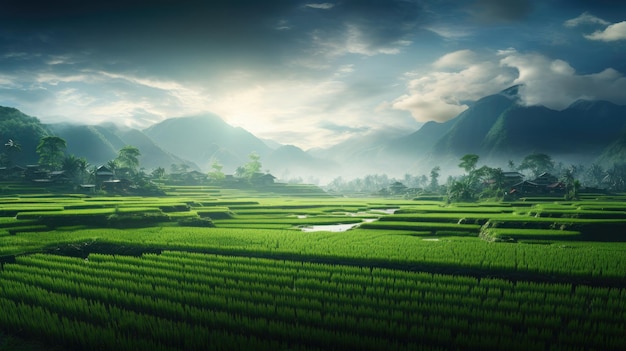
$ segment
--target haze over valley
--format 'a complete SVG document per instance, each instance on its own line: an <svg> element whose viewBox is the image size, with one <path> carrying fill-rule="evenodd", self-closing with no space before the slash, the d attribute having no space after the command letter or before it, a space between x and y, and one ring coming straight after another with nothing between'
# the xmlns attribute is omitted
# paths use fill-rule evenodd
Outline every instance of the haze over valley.
<svg viewBox="0 0 626 351"><path fill-rule="evenodd" d="M456 117L445 122L430 122L410 133L394 130L353 138L329 147L304 150L296 146L264 141L242 128L229 125L218 116L211 114L170 118L142 130L112 124L86 125L72 123L36 124L43 132L61 137L68 143L67 153L84 158L94 165L105 164L116 157L118 150L129 144L141 150L140 163L148 171L161 167L169 170L172 165L186 165L191 169L208 172L215 163L222 165L224 172L232 174L240 166L246 163L250 154L257 153L265 171L273 172L282 182L297 179L317 183L326 183L337 177L355 178L368 174L384 174L399 178L406 174L422 175L438 165L448 174L462 173L457 166L459 158L466 154L476 154L483 158L481 162L506 169L510 162L518 163L526 156L533 153L544 153L565 164L596 164L606 167L623 162L626 156L626 107L606 101L580 100L560 111L541 106L525 106L520 103L519 86L514 86L499 93L481 98ZM37 162L34 140L23 148L25 155L31 155L23 160ZM3 107L1 116L20 115L19 111ZM600 122L591 130L588 124L589 119ZM24 120L37 120L24 115ZM5 127L4 132L10 136L10 131Z"/></svg>
<svg viewBox="0 0 626 351"><path fill-rule="evenodd" d="M293 179L324 184L339 176L349 178L385 173L391 177L426 174L437 165L444 174L459 174L458 159L469 152L480 155L481 163L501 167L536 152L550 154L557 162L610 165L623 159L626 55L625 4L606 1L466 1L379 1L281 2L229 1L172 3L137 1L87 5L66 0L56 3L8 0L0 13L0 105L37 118L42 124L29 132L58 135L67 141L67 151L96 165L110 161L125 144L140 148L142 166L147 170L181 164L206 173L216 161L230 174L247 161L251 152L259 154L263 169L286 181ZM36 162L33 144L7 126L0 138L23 143L25 161Z"/></svg>

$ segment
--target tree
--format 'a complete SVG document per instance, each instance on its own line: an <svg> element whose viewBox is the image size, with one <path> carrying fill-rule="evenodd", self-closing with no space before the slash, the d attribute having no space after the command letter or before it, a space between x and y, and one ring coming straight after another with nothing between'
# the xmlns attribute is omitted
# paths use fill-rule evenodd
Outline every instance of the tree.
<svg viewBox="0 0 626 351"><path fill-rule="evenodd" d="M580 181L576 179L577 180L574 180L566 195L566 199L570 200L574 199L578 199L581 186L581 185Z"/></svg>
<svg viewBox="0 0 626 351"><path fill-rule="evenodd" d="M479 159L479 156L475 154L466 154L461 158L461 162L458 166L462 168L469 174L476 168L476 165Z"/></svg>
<svg viewBox="0 0 626 351"><path fill-rule="evenodd" d="M114 174L116 174L117 170L121 167L119 167L119 163L115 160L111 160L107 162L106 167Z"/></svg>
<svg viewBox="0 0 626 351"><path fill-rule="evenodd" d="M61 167L64 156L65 150L67 146L65 140L59 137L55 136L48 136L42 138L36 149L36 151L39 156L39 164L44 167L50 170L56 170Z"/></svg>
<svg viewBox="0 0 626 351"><path fill-rule="evenodd" d="M596 187L600 187L604 178L605 178L606 174L605 170L599 165L594 163L588 168L587 169L585 173L585 177L588 183L588 185Z"/></svg>
<svg viewBox="0 0 626 351"><path fill-rule="evenodd" d="M125 146L119 151L118 156L115 160L119 167L132 175L135 175L139 166L139 158L141 155L139 149L133 146L129 145Z"/></svg>
<svg viewBox="0 0 626 351"><path fill-rule="evenodd" d="M260 161L260 156L255 152L253 152L249 154L249 162L248 162L243 166L244 172L244 177L251 179L255 176L254 175L261 171L262 165Z"/></svg>
<svg viewBox="0 0 626 351"><path fill-rule="evenodd" d="M618 164L614 164L611 168L606 171L606 175L603 181L607 184L610 190L615 191L621 192L626 190L626 163L622 163Z"/></svg>
<svg viewBox="0 0 626 351"><path fill-rule="evenodd" d="M572 186L575 179L574 175L575 173L574 169L570 168L567 168L563 173L562 177L561 179L568 189Z"/></svg>
<svg viewBox="0 0 626 351"><path fill-rule="evenodd" d="M72 178L74 182L78 183L82 183L86 179L89 165L85 158L78 158L73 155L69 155L64 158L62 164L62 170L66 172L66 175L70 178Z"/></svg>
<svg viewBox="0 0 626 351"><path fill-rule="evenodd" d="M215 161L214 160L211 166L212 170L212 171L208 173L209 178L213 181L215 182L219 182L225 179L225 175L222 171L223 167L219 162Z"/></svg>
<svg viewBox="0 0 626 351"><path fill-rule="evenodd" d="M531 171L534 177L537 177L541 174L545 172L551 172L554 168L555 165L554 162L549 155L541 153L534 153L525 157L520 165L518 169L522 171L527 170Z"/></svg>
<svg viewBox="0 0 626 351"><path fill-rule="evenodd" d="M162 167L158 167L152 171L151 174L152 178L157 179L162 179L165 175L166 172L164 168Z"/></svg>
<svg viewBox="0 0 626 351"><path fill-rule="evenodd" d="M245 170L243 166L239 166L235 169L234 174L234 176L239 178L243 178L245 174Z"/></svg>
<svg viewBox="0 0 626 351"><path fill-rule="evenodd" d="M96 176L98 168L96 165L89 167L87 170L87 175L86 173L87 181L90 183L96 183L97 178Z"/></svg>
<svg viewBox="0 0 626 351"><path fill-rule="evenodd" d="M6 142L4 146L4 150L5 152L1 155L2 159L0 160L0 164L7 166L11 165L12 161L12 155L22 150L21 145L12 139L10 139Z"/></svg>
<svg viewBox="0 0 626 351"><path fill-rule="evenodd" d="M447 192L448 200L452 202L463 201L472 201L473 199L472 193L467 182L454 180L447 186Z"/></svg>
<svg viewBox="0 0 626 351"><path fill-rule="evenodd" d="M516 169L515 162L512 160L508 160L508 166L510 170L511 171L515 171Z"/></svg>
<svg viewBox="0 0 626 351"><path fill-rule="evenodd" d="M481 175L488 183L488 187L483 192L484 195L491 197L500 197L504 195L505 189L505 181L506 181L503 170L500 168L493 168L486 166L484 166L477 170Z"/></svg>
<svg viewBox="0 0 626 351"><path fill-rule="evenodd" d="M430 182L429 187L431 191L437 191L439 187L438 179L440 175L440 173L439 173L441 169L439 166L435 166L430 172Z"/></svg>

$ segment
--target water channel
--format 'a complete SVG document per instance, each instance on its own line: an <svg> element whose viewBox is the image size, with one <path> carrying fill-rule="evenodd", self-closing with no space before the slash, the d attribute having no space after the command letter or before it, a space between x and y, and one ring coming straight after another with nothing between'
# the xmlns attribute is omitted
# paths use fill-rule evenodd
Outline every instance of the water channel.
<svg viewBox="0 0 626 351"><path fill-rule="evenodd" d="M336 224L320 225L315 225L305 226L300 229L304 232L314 232L318 231L339 232L343 232L354 228L358 226L363 223L376 221L379 218L365 218L359 223L354 223L344 224L340 223ZM391 208L389 209L373 209L367 212L356 212L346 213L346 216L357 216L372 215L373 213L380 214L393 214L398 208ZM299 216L298 216L298 218L304 218Z"/></svg>

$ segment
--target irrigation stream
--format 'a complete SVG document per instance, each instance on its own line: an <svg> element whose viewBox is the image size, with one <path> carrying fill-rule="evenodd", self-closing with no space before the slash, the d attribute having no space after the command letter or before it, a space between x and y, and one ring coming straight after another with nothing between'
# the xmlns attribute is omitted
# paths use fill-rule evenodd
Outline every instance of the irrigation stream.
<svg viewBox="0 0 626 351"><path fill-rule="evenodd" d="M376 221L379 217L377 218L364 218L361 223L355 223L343 224L341 223L325 225L314 225L300 227L303 232L315 232L319 231L338 232L343 232L354 228L358 226L363 223ZM394 214L397 208L391 208L389 209L373 209L368 212L353 212L345 213L346 216L353 216L351 217L372 215L373 213L378 214ZM302 218L299 215L298 218Z"/></svg>

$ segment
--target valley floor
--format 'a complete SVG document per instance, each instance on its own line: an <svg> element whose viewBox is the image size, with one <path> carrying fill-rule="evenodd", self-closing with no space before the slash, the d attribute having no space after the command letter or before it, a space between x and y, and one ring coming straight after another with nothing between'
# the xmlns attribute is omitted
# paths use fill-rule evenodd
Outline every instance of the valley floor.
<svg viewBox="0 0 626 351"><path fill-rule="evenodd" d="M166 197L93 197L75 194L12 194L0 198L0 332L0 350L7 350L17 343L33 351L47 346L62 349L159 350L250 349L425 350L553 350L625 350L626 305L626 196L592 196L577 201L531 198L509 203L445 204L441 202L375 198L334 198L298 189L292 194L216 188L217 187L168 187ZM346 231L330 231L345 223Z"/></svg>

